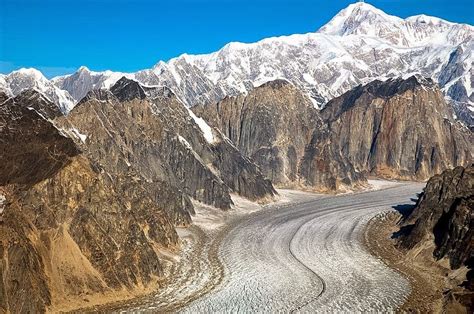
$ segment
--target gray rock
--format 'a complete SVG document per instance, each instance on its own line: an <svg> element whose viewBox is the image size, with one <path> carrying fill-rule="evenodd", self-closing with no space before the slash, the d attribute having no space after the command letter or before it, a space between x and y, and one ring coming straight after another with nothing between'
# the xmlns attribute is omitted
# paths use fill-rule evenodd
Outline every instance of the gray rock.
<svg viewBox="0 0 474 314"><path fill-rule="evenodd" d="M346 156L358 171L365 171L373 175L389 178L423 180L454 166L469 164L473 159L473 134L464 126L452 118L452 113L437 85L432 80L413 76L405 80L401 79L389 80L385 82L377 81L356 88L329 102L321 113L323 118L328 124L331 135L331 143L338 146L342 155Z"/></svg>

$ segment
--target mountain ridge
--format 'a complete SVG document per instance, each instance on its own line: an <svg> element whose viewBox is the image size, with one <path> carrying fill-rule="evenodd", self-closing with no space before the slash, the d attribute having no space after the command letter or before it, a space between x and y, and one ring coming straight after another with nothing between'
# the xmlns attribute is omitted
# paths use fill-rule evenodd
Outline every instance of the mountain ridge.
<svg viewBox="0 0 474 314"><path fill-rule="evenodd" d="M451 101L457 116L468 125L474 125L474 94L472 69L474 41L474 26L449 22L441 19L424 15L418 15L402 19L385 13L366 3L359 3L348 5L316 32L266 38L254 43L230 42L214 53L194 55L183 54L166 62L160 61L152 68L130 73L108 71L94 72L83 66L75 73L54 78L50 81L61 90L68 92L73 100L72 106L91 90L110 87L123 76L147 85L163 85L171 88L178 97L190 107L199 104L207 104L219 101L226 96L244 93L265 82L279 78L287 79L307 93L315 106L321 108L330 100L360 84L365 84L374 79L384 79L415 73L432 78L439 83L447 99ZM6 89L9 74L0 78L0 88Z"/></svg>

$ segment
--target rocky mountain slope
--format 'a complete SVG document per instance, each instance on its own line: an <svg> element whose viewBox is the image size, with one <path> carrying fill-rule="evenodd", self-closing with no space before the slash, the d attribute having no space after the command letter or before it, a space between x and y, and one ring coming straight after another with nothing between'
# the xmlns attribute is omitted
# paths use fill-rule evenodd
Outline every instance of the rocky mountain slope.
<svg viewBox="0 0 474 314"><path fill-rule="evenodd" d="M465 168L459 167L444 172L431 178L428 182L413 211L402 223L401 236L399 240L400 245L412 251L421 251L428 250L436 260L448 260L449 269L454 270L467 267L468 271L450 291L445 291L445 298L453 297L455 301L459 302L472 310L474 306L474 187L474 166L470 165Z"/></svg>
<svg viewBox="0 0 474 314"><path fill-rule="evenodd" d="M204 55L183 55L168 62L159 62L154 68L127 74L144 84L169 86L188 106L217 102L229 95L236 95L249 91L262 83L280 78L288 80L305 92L317 107L323 107L326 102L360 84L365 84L375 79L383 79L415 73L431 78L440 85L444 95L450 100L458 117L469 125L474 125L473 113L474 109L473 78L472 74L474 38L474 29L471 25L451 23L441 19L422 15L402 19L385 13L366 3L359 2L348 6L315 33L268 38L252 44L230 43L217 52ZM83 67L74 74L53 79L56 86L67 91L78 101L90 90L110 87L123 74L111 72L92 72Z"/></svg>
<svg viewBox="0 0 474 314"><path fill-rule="evenodd" d="M195 113L206 120L211 125L219 129L224 135L230 139L243 154L259 165L266 177L270 178L275 185L286 186L308 185L320 190L334 190L348 186L362 184L364 180L354 170L348 161L335 150L330 149L318 155L320 172L309 179L305 174L300 173L300 163L313 133L317 129L320 134L326 132L325 126L319 115L319 111L313 106L309 98L290 82L283 80L276 80L262 85L254 89L247 94L234 97L227 97L220 102L210 105L202 105L191 108Z"/></svg>
<svg viewBox="0 0 474 314"><path fill-rule="evenodd" d="M168 88L145 87L132 80L122 78L108 91L98 91L89 93L66 117L57 121L63 130L71 130L79 135L73 138L92 158L105 167L112 173L119 173L126 169L133 169L149 183L164 182L183 191L187 195L204 203L228 210L232 203L229 193L233 191L255 201L271 198L276 193L270 181L264 178L256 166L247 159L242 157L236 148L184 106Z"/></svg>
<svg viewBox="0 0 474 314"><path fill-rule="evenodd" d="M413 76L407 79L391 79L385 82L377 81L359 86L329 102L322 111L315 109L306 95L291 83L283 80L268 82L243 95L230 97L211 105L201 105L193 107L193 111L232 140L242 153L259 165L265 175L278 185L306 185L326 189L334 189L363 183L365 175L399 179L424 180L450 167L467 164L473 160L473 149L474 137L471 131L452 118L452 110L447 104L437 84L419 76Z"/></svg>
<svg viewBox="0 0 474 314"><path fill-rule="evenodd" d="M91 91L66 117L45 95L34 90L26 90L13 98L0 93L0 207L0 311L13 312L36 312L68 310L98 300L122 299L156 288L163 275L161 249L175 249L180 243L174 227L188 225L194 212L191 198L222 209L229 209L232 204L230 193L234 192L255 201L269 201L276 193L270 181L262 176L257 166L241 155L229 140L198 118L167 88L142 87L138 82L122 78L108 90Z"/></svg>
<svg viewBox="0 0 474 314"><path fill-rule="evenodd" d="M339 147L341 154L349 159L357 171L364 172L380 177L416 180L424 180L446 169L461 165L466 165L473 161L474 136L472 132L452 118L451 109L447 104L437 84L430 80L415 75L407 79L393 79L385 82L375 81L363 86L359 86L329 102L321 112L322 118L327 122L330 133L329 142ZM324 140L319 134L315 134L312 142L317 144Z"/></svg>
<svg viewBox="0 0 474 314"><path fill-rule="evenodd" d="M126 297L128 291L154 285L163 272L159 256L159 248L178 246L178 237L162 204L158 205L143 188L139 179L131 173L124 172L113 181L109 175L99 164L90 161L70 138L66 137L42 114L40 109L30 106L31 95L22 95L4 101L0 106L0 190L2 201L0 215L0 312L43 312L47 309L56 310L67 309L78 302L85 302L94 295ZM0 98L7 99L3 93Z"/></svg>

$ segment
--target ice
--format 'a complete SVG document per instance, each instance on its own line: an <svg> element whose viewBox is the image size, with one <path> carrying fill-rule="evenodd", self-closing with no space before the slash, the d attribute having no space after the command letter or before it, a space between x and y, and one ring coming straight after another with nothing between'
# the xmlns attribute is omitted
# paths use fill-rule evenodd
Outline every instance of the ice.
<svg viewBox="0 0 474 314"><path fill-rule="evenodd" d="M207 142L211 144L215 142L215 138L213 134L212 128L201 118L196 116L188 107L187 109L190 115L194 121L199 127L203 134Z"/></svg>

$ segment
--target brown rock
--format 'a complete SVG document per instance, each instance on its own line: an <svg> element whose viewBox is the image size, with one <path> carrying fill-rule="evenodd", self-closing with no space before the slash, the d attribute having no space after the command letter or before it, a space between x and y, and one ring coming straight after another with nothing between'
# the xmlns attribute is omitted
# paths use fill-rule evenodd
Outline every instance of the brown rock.
<svg viewBox="0 0 474 314"><path fill-rule="evenodd" d="M265 84L252 90L249 94L226 98L220 102L212 105L198 106L192 108L196 114L203 117L211 125L219 129L225 136L229 138L242 153L259 166L263 174L274 183L280 186L290 186L305 184L321 189L339 189L338 183L343 182L348 185L357 184L363 178L356 173L350 165L344 163L344 158L334 149L327 147L320 147L321 151L317 151L313 145L309 145L315 132L319 134L327 134L325 126L309 98L289 82L281 80L276 80ZM307 149L307 155L315 157L314 163L312 157L303 158Z"/></svg>
<svg viewBox="0 0 474 314"><path fill-rule="evenodd" d="M9 312L43 312L50 306L54 307L61 299L77 299L82 292L95 293L151 285L163 273L157 251L158 247L169 247L178 245L178 238L168 215L156 202L141 184L141 179L131 173L124 172L114 178L99 165L92 162L85 156L71 139L62 135L61 131L36 110L29 109L18 97L0 104L0 143L2 166L0 170L0 192L3 197L0 227L0 309ZM173 199L181 205L181 199Z"/></svg>
<svg viewBox="0 0 474 314"><path fill-rule="evenodd" d="M444 293L445 307L450 307L461 304L472 312L474 308L474 252L474 164L465 168L460 166L450 170L446 170L442 174L433 176L428 182L414 209L401 223L398 242L401 247L417 252L417 256L423 248L435 247L431 252L436 260L447 259L451 270L446 272L446 283L451 283ZM464 266L469 270L464 278L459 279L454 270Z"/></svg>
<svg viewBox="0 0 474 314"><path fill-rule="evenodd" d="M90 94L64 119L57 119L64 129L76 128L89 137L83 142L76 137L76 142L94 159L105 167L112 173L119 173L129 168L149 182L158 182L162 185L168 184L168 189L174 188L202 202L227 210L232 204L229 187L239 194L252 199L271 197L275 192L270 182L264 180L258 169L252 166L248 160L241 158L239 151L224 156L222 153L228 150L217 149L228 144L216 135L216 140L210 144L205 138L199 127L191 117L189 111L169 89L144 87L136 82L124 78L111 88L113 94L102 91ZM233 184L231 176L241 174L246 168L246 181L239 185ZM225 176L219 172L227 169ZM253 185L263 185L256 190ZM229 168L236 172L231 174Z"/></svg>
<svg viewBox="0 0 474 314"><path fill-rule="evenodd" d="M331 134L330 143L338 146L342 155L346 156L358 171L366 171L371 174L380 177L400 179L426 180L433 175L458 165L468 165L473 159L473 133L453 119L451 111L437 85L429 79L413 76L405 80L401 79L389 80L385 82L375 81L364 86L359 86L328 103L321 113L324 120L328 123Z"/></svg>

